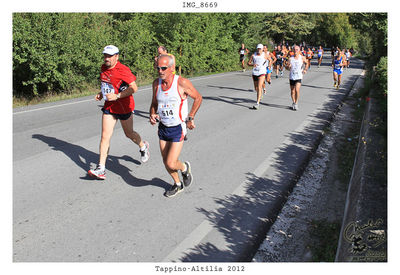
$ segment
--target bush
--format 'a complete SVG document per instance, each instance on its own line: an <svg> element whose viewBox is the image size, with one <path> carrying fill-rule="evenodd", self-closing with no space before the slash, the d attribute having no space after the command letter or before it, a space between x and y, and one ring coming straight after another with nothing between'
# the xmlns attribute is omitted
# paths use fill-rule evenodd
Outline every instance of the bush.
<svg viewBox="0 0 400 275"><path fill-rule="evenodd" d="M388 94L387 93L387 56L383 57L381 57L376 67L376 81L378 86L384 95Z"/></svg>
<svg viewBox="0 0 400 275"><path fill-rule="evenodd" d="M27 14L15 13L13 17L13 71L14 95L28 97L32 97L55 91L69 91L74 88L78 88L85 82L91 82L98 77L98 72L102 61L101 50L111 37L111 17L104 14L52 13L31 13Z"/></svg>

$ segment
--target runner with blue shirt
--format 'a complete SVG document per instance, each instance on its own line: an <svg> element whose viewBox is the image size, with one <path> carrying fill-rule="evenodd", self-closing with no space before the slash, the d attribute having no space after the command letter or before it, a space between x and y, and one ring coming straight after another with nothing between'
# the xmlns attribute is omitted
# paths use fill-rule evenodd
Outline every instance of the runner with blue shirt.
<svg viewBox="0 0 400 275"><path fill-rule="evenodd" d="M340 50L338 50L334 59L332 63L333 71L334 87L338 90L341 83L341 79L343 71L344 63L343 57Z"/></svg>

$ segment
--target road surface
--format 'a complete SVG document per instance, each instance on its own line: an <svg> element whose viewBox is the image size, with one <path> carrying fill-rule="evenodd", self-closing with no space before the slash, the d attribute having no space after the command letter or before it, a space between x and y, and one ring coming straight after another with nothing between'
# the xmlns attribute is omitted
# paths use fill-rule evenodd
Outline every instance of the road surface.
<svg viewBox="0 0 400 275"><path fill-rule="evenodd" d="M158 146L157 128L147 121L152 92L150 86L140 87L135 95L136 109L134 127L150 145L150 161L141 165L137 146L125 137L118 123L111 141L110 154L106 165L108 178L104 181L92 180L86 172L97 163L101 126L101 104L90 97L13 109L13 260L17 262L171 262L233 262L250 260L276 217L293 185L338 105L361 73L362 63L353 59L351 68L344 71L342 89L334 90L329 56L325 55L323 66L316 68L315 61L303 80L298 111L292 111L287 71L284 77L276 79L273 72L272 85L267 85L268 92L263 99L259 110L250 110L256 99L250 72L233 72L193 78L192 83L203 96L203 103L195 119L197 128L189 133L181 155L181 160L191 162L195 182L189 189L172 198L162 196L172 182L163 165Z"/></svg>

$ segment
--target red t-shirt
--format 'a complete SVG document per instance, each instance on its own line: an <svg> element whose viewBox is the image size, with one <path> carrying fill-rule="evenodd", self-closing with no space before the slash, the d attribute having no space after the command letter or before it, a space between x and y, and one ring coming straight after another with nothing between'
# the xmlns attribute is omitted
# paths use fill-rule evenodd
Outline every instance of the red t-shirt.
<svg viewBox="0 0 400 275"><path fill-rule="evenodd" d="M113 93L117 94L123 91L128 88L130 83L135 82L136 78L128 67L122 64L118 61L115 67L111 69L109 69L103 64L101 68L100 78L101 82L102 91L107 91L107 93ZM110 111L111 113L120 114L124 114L131 113L134 109L135 105L133 95L119 99L115 101L106 101L103 108ZM104 99L104 92L103 97Z"/></svg>

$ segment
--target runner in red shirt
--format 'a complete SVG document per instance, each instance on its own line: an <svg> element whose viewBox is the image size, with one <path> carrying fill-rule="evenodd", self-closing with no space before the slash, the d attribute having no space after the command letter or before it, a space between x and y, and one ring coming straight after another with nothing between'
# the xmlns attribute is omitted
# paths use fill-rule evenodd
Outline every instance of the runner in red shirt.
<svg viewBox="0 0 400 275"><path fill-rule="evenodd" d="M104 63L101 68L100 78L101 82L101 91L95 97L96 102L105 99L105 103L102 109L103 113L102 118L102 133L101 137L99 163L96 168L88 171L89 175L97 179L105 180L105 164L109 149L110 141L114 127L119 119L126 136L140 147L141 159L142 162L147 162L149 158L149 146L148 142L142 140L139 134L133 130L133 113L135 105L133 95L138 89L135 82L136 78L128 67L119 62L119 51L117 47L110 45L105 47L103 52L104 56Z"/></svg>

